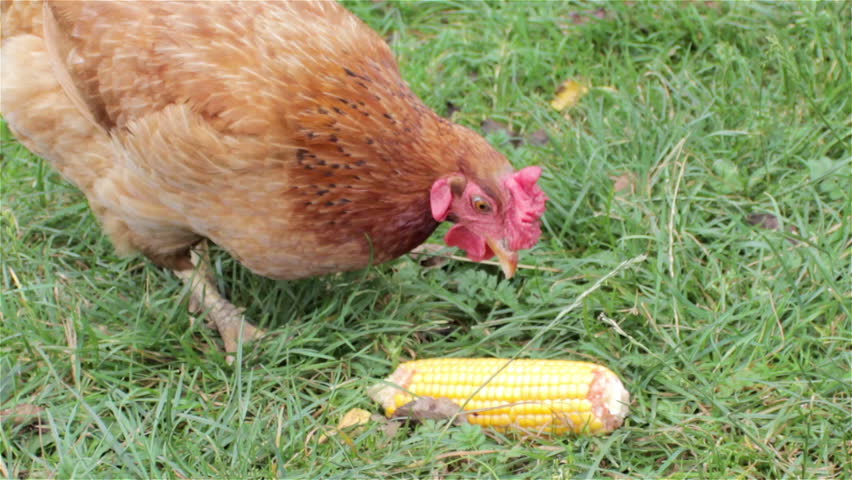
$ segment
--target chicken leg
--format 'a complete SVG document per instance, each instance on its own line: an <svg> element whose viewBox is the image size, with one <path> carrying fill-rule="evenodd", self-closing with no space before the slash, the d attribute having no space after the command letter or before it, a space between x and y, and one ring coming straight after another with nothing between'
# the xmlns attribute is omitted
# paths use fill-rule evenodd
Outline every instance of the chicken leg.
<svg viewBox="0 0 852 480"><path fill-rule="evenodd" d="M242 314L243 309L235 306L222 297L214 283L213 276L209 266L209 255L206 241L204 241L191 251L191 261L194 268L182 270L174 270L175 274L189 286L190 294L190 311L194 313L205 313L211 324L219 331L224 343L225 350L228 354L226 358L229 364L233 362L234 358L231 354L237 351L239 344L254 340L263 335L265 331L250 324Z"/></svg>

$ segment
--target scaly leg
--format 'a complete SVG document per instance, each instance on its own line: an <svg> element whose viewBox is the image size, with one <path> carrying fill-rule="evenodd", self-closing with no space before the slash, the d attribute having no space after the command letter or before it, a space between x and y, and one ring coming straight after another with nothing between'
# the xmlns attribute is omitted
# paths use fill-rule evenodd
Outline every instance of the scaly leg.
<svg viewBox="0 0 852 480"><path fill-rule="evenodd" d="M246 321L242 314L243 309L236 307L228 301L222 297L214 283L212 273L209 266L209 258L206 240L202 242L191 253L191 259L194 269L174 270L175 274L189 286L190 292L190 311L194 313L206 313L207 317L219 332L224 342L225 351L230 354L236 352L240 342L244 343L258 338L265 333L262 329L257 328ZM232 363L234 359L233 355L227 355L227 363Z"/></svg>

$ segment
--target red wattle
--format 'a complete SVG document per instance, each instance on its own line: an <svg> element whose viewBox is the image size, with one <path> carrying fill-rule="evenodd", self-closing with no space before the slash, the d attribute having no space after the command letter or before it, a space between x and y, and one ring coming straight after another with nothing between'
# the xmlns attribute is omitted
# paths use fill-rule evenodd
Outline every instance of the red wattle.
<svg viewBox="0 0 852 480"><path fill-rule="evenodd" d="M475 234L463 226L459 225L454 225L447 233L444 238L445 242L448 246L458 247L466 251L468 257L472 260L477 261L481 261L489 259L495 255L482 237Z"/></svg>

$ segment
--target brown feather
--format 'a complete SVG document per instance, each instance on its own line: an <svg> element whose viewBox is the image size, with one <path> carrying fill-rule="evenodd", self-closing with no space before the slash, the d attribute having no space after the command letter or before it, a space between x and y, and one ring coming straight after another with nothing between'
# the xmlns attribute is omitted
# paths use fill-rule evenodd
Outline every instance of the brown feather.
<svg viewBox="0 0 852 480"><path fill-rule="evenodd" d="M276 278L293 278L358 268L397 257L424 241L438 225L430 214L429 187L440 177L459 173L476 180L500 202L500 180L512 167L477 134L436 116L404 83L388 46L376 33L335 2L63 2L48 4L55 19L47 26L48 36L41 34L41 13L4 8L3 28L11 22L30 22L33 26L13 26L12 42L4 40L3 55L13 67L3 69L3 110L14 133L50 161L85 192L93 208L120 251L140 250L153 259L174 263L200 236L212 239L257 273ZM26 85L24 78L44 78L38 85ZM61 65L55 74L48 59Z"/></svg>

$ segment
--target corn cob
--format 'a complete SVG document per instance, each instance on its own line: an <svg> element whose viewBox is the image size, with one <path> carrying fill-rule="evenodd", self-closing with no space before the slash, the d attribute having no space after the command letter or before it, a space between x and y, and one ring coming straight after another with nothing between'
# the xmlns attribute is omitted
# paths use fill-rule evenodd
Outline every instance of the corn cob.
<svg viewBox="0 0 852 480"><path fill-rule="evenodd" d="M462 415L468 422L499 429L518 428L545 433L603 433L612 431L620 426L628 412L629 394L617 376L607 368L593 363L558 360L547 360L484 358L439 358L412 361L401 364L386 382L371 389L370 396L382 405L389 418L399 409L419 397L447 398L463 409Z"/></svg>

